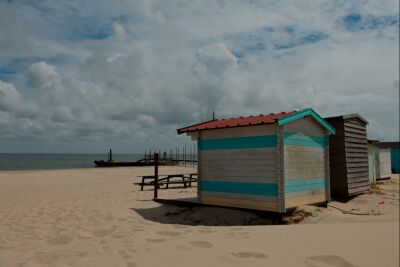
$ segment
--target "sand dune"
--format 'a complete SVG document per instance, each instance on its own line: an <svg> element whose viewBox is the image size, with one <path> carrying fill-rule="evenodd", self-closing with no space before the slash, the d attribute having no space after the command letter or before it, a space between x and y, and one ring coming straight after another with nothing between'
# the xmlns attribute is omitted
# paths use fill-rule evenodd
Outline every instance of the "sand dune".
<svg viewBox="0 0 400 267"><path fill-rule="evenodd" d="M183 208L152 202L152 190L141 191L131 183L138 181L137 176L151 174L153 169L147 168L84 169L45 171L0 172L0 266L144 266L357 266L399 266L399 222L398 201L388 199L398 197L398 178L382 185L384 198L380 195L370 194L358 197L347 203L333 202L334 206L356 212L372 212L380 215L360 216L344 214L333 208L305 207L297 211L306 216L300 224L290 225L272 225L271 219L255 212L208 207ZM159 197L195 197L196 188L180 189L159 190ZM161 167L160 173L192 172L193 168ZM377 204L383 200L385 204Z"/></svg>

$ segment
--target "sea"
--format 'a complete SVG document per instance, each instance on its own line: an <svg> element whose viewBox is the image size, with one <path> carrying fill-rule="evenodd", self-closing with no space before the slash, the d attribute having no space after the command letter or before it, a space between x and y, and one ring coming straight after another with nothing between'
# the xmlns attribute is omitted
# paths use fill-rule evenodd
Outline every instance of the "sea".
<svg viewBox="0 0 400 267"><path fill-rule="evenodd" d="M90 168L95 167L94 160L107 160L108 154L0 154L0 171L36 170L52 170L61 169L84 168ZM144 154L113 154L113 159L121 161L135 161L143 158Z"/></svg>

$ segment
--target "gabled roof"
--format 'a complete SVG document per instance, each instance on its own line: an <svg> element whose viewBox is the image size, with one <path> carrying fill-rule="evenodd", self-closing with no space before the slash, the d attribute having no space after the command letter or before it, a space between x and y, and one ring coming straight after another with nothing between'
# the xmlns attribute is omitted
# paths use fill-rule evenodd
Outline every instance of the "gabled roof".
<svg viewBox="0 0 400 267"><path fill-rule="evenodd" d="M383 148L395 148L399 149L400 147L400 142L379 142L378 147Z"/></svg>
<svg viewBox="0 0 400 267"><path fill-rule="evenodd" d="M276 120L294 112L293 110L292 112L283 112L276 114L272 113L267 115L262 114L254 116L240 117L225 119L217 120L219 119L204 122L197 124L185 127L177 130L179 135L186 132L189 132L205 130L223 128L228 128L253 125L271 124L275 123Z"/></svg>
<svg viewBox="0 0 400 267"><path fill-rule="evenodd" d="M313 110L310 108L299 111L281 112L276 114L272 113L267 115L262 114L254 116L240 117L218 120L213 120L200 123L189 126L183 128L177 129L178 134L206 130L225 128L229 128L245 126L256 125L272 124L276 123L279 125L283 125L297 119L310 115L325 128L334 135L336 133L335 129L321 117Z"/></svg>
<svg viewBox="0 0 400 267"><path fill-rule="evenodd" d="M353 118L357 118L362 121L366 124L370 123L364 118L360 115L356 113L350 113L352 114L348 114L340 115L341 116L327 117L323 119L330 121L328 120L337 120L339 119L344 120Z"/></svg>

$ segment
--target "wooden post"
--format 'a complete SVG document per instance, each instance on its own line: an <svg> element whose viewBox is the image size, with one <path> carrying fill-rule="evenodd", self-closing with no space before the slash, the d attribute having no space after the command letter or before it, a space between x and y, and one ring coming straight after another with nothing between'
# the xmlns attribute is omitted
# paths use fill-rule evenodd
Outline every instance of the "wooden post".
<svg viewBox="0 0 400 267"><path fill-rule="evenodd" d="M154 199L155 201L158 197L158 163L159 155L158 153L154 153Z"/></svg>

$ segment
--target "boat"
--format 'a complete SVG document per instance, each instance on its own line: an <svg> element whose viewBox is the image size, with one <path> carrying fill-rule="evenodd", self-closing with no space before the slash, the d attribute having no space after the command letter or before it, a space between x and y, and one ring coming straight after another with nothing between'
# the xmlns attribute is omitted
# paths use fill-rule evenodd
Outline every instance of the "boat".
<svg viewBox="0 0 400 267"><path fill-rule="evenodd" d="M137 161L131 162L113 160L112 157L112 151L111 148L108 155L108 159L107 161L103 160L95 160L94 162L97 167L117 167L136 166L154 166L154 159L149 158L141 159ZM159 159L158 165L176 165L177 163L178 162L168 159Z"/></svg>

